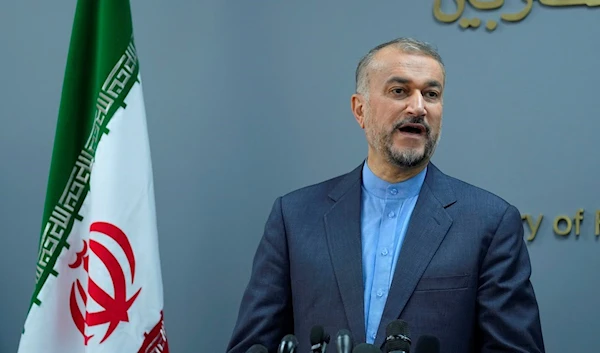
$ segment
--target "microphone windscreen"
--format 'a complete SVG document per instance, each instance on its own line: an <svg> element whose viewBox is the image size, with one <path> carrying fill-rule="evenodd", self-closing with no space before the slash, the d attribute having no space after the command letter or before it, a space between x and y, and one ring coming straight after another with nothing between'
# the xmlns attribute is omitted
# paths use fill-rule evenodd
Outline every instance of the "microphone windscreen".
<svg viewBox="0 0 600 353"><path fill-rule="evenodd" d="M351 334L349 330L345 329L341 329L337 332L336 337L342 337L346 336L351 337Z"/></svg>
<svg viewBox="0 0 600 353"><path fill-rule="evenodd" d="M375 346L371 344L365 343L359 343L352 351L352 353L382 353L380 349L379 349Z"/></svg>
<svg viewBox="0 0 600 353"><path fill-rule="evenodd" d="M386 330L386 341L384 345L384 349L385 353L396 351L410 352L410 345L409 330L408 325L405 321L401 320L394 320L387 325Z"/></svg>
<svg viewBox="0 0 600 353"><path fill-rule="evenodd" d="M416 344L416 348L415 353L440 353L440 343L438 338L434 336L430 335L421 335Z"/></svg>
<svg viewBox="0 0 600 353"><path fill-rule="evenodd" d="M277 352L280 353L291 353L295 352L295 350L298 344L298 341L296 337L292 334L287 334L289 335L284 336L281 341Z"/></svg>
<svg viewBox="0 0 600 353"><path fill-rule="evenodd" d="M256 344L252 346L245 352L248 353L268 353L268 349L264 346L259 344Z"/></svg>
<svg viewBox="0 0 600 353"><path fill-rule="evenodd" d="M408 323L402 320L395 320L391 322L390 322L386 328L386 336L399 335L409 336L410 332L409 331Z"/></svg>
<svg viewBox="0 0 600 353"><path fill-rule="evenodd" d="M282 342L289 342L295 345L299 344L298 343L298 341L296 337L292 334L287 334L282 338Z"/></svg>
<svg viewBox="0 0 600 353"><path fill-rule="evenodd" d="M336 335L336 339L337 351L339 353L349 353L352 351L353 345L352 337L349 331L345 329L340 329Z"/></svg>
<svg viewBox="0 0 600 353"><path fill-rule="evenodd" d="M310 334L310 341L311 345L315 345L321 343L325 341L325 332L323 327L319 325L317 325L312 327Z"/></svg>

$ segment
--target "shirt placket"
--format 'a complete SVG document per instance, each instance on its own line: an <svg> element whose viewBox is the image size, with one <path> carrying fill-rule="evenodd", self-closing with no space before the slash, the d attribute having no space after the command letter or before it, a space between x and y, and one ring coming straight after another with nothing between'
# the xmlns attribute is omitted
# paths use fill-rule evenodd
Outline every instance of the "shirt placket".
<svg viewBox="0 0 600 353"><path fill-rule="evenodd" d="M388 188L383 210L382 215L379 234L379 239L377 246L373 283L371 293L371 307L368 327L372 328L368 334L373 341L376 336L376 332L381 318L374 315L376 313L382 314L386 302L390 284L393 260L394 242L396 231L398 212L401 201L397 198L393 198L397 193L397 189L393 188Z"/></svg>

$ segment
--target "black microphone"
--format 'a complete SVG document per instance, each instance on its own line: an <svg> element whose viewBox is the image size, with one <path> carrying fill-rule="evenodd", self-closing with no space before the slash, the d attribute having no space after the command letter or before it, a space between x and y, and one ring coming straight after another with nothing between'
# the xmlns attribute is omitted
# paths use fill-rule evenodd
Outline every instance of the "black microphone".
<svg viewBox="0 0 600 353"><path fill-rule="evenodd" d="M259 344L255 344L249 348L246 352L247 353L268 353L268 349L264 346Z"/></svg>
<svg viewBox="0 0 600 353"><path fill-rule="evenodd" d="M353 343L352 338L349 331L345 329L340 329L342 330L339 330L336 336L337 353L351 353L353 347Z"/></svg>
<svg viewBox="0 0 600 353"><path fill-rule="evenodd" d="M434 336L430 335L421 335L416 343L416 348L415 353L440 353L440 342L438 338Z"/></svg>
<svg viewBox="0 0 600 353"><path fill-rule="evenodd" d="M379 349L375 346L371 344L365 343L359 343L352 351L352 353L382 353L380 349Z"/></svg>
<svg viewBox="0 0 600 353"><path fill-rule="evenodd" d="M405 321L401 320L395 320L390 322L386 328L386 339L384 343L383 351L386 353L409 353L411 341L409 337L409 330L408 325Z"/></svg>
<svg viewBox="0 0 600 353"><path fill-rule="evenodd" d="M314 353L325 353L326 348L330 341L330 336L325 331L323 327L318 325L312 327L310 334L311 351Z"/></svg>
<svg viewBox="0 0 600 353"><path fill-rule="evenodd" d="M277 352L280 353L295 353L296 348L298 344L298 340L297 339L294 335L290 334L284 336L279 344Z"/></svg>

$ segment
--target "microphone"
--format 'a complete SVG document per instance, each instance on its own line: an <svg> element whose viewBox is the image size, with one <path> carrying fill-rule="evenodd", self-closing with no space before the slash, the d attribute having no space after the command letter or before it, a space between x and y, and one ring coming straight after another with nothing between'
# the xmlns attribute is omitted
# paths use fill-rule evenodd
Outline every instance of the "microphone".
<svg viewBox="0 0 600 353"><path fill-rule="evenodd" d="M336 336L337 353L351 353L353 346L352 338L349 331L345 329L340 329L342 330L339 330Z"/></svg>
<svg viewBox="0 0 600 353"><path fill-rule="evenodd" d="M371 344L365 343L359 343L352 351L352 353L382 353L380 349L379 349L375 346Z"/></svg>
<svg viewBox="0 0 600 353"><path fill-rule="evenodd" d="M416 353L440 353L440 342L438 338L434 336L430 335L423 335L419 337L419 338L416 344Z"/></svg>
<svg viewBox="0 0 600 353"><path fill-rule="evenodd" d="M409 353L411 341L409 337L409 330L408 325L405 321L401 320L393 320L386 328L386 339L384 343L384 349L383 349L385 353Z"/></svg>
<svg viewBox="0 0 600 353"><path fill-rule="evenodd" d="M249 348L246 352L247 353L268 353L268 349L264 346L259 344L255 344Z"/></svg>
<svg viewBox="0 0 600 353"><path fill-rule="evenodd" d="M297 339L294 335L290 334L284 336L279 344L277 352L280 353L295 353L296 348L298 344L298 340Z"/></svg>
<svg viewBox="0 0 600 353"><path fill-rule="evenodd" d="M325 332L323 326L317 325L312 327L310 334L311 351L314 353L325 353L328 344L330 340L330 336Z"/></svg>

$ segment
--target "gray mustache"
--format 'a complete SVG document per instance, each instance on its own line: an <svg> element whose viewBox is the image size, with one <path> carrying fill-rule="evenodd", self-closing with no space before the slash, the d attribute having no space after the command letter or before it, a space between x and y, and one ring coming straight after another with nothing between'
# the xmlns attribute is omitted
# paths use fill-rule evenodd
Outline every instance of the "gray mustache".
<svg viewBox="0 0 600 353"><path fill-rule="evenodd" d="M420 117L411 117L413 118L408 118L403 120L399 122L394 126L394 130L402 127L407 124L419 124L423 125L426 131L427 136L429 136L431 131L431 129L429 125L424 121L424 118Z"/></svg>

